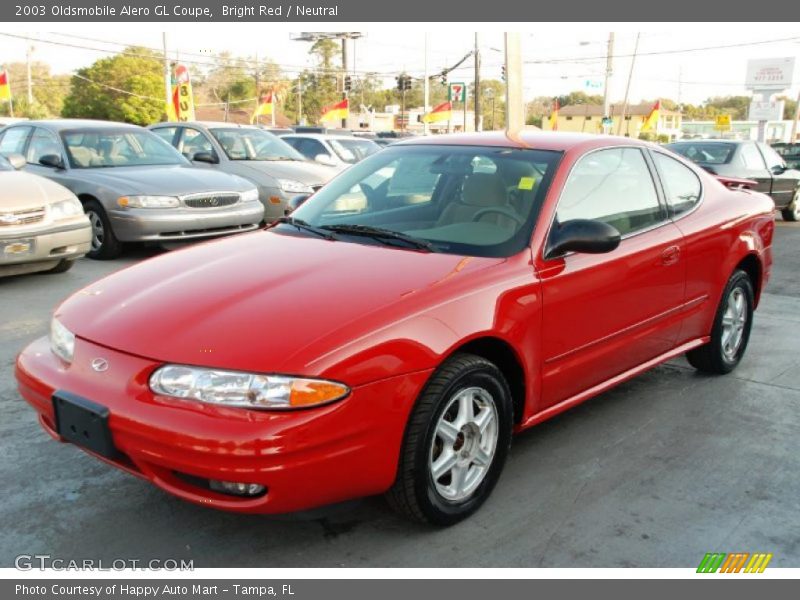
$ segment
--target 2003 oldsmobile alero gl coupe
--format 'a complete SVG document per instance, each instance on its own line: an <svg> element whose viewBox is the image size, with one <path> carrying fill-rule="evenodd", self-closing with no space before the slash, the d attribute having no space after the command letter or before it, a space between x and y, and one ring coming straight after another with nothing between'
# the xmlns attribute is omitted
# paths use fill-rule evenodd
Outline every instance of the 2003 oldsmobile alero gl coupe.
<svg viewBox="0 0 800 600"><path fill-rule="evenodd" d="M728 189L712 175L664 149L633 140L601 136L489 133L417 139L394 145L347 170L280 221L260 231L164 255L111 275L75 294L55 311L50 336L34 342L19 355L16 372L22 396L35 408L46 431L191 502L234 511L268 513L294 511L385 491L391 504L412 518L443 525L454 523L478 509L496 485L513 435L681 353L700 371L726 374L738 364L746 350L755 308L770 271L775 205L761 193Z"/></svg>

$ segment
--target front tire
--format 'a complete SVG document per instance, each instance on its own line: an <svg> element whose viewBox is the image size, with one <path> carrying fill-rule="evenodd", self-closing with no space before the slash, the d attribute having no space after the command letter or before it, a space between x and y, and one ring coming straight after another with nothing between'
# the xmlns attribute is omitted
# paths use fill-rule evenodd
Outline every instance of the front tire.
<svg viewBox="0 0 800 600"><path fill-rule="evenodd" d="M782 210L781 213L784 220L794 222L800 221L800 189L795 194L792 203Z"/></svg>
<svg viewBox="0 0 800 600"><path fill-rule="evenodd" d="M75 260L73 259L61 259L55 266L47 271L45 272L53 274L62 273L70 270L74 266Z"/></svg>
<svg viewBox="0 0 800 600"><path fill-rule="evenodd" d="M443 364L433 376L421 394L412 412L407 426L395 483L386 496L392 507L411 519L442 526L453 525L476 511L490 495L502 471L510 446L513 423L513 407L507 382L498 368L492 363L478 356L464 353L455 355Z"/></svg>
<svg viewBox="0 0 800 600"><path fill-rule="evenodd" d="M84 203L84 211L89 218L92 229L91 247L86 257L101 260L108 260L116 258L122 253L122 243L117 240L105 211L98 201L93 200L89 200Z"/></svg>
<svg viewBox="0 0 800 600"><path fill-rule="evenodd" d="M687 353L688 362L699 371L716 374L728 374L739 364L746 350L752 325L754 306L754 294L751 280L746 272L738 269L730 278L723 293L715 318L710 342Z"/></svg>

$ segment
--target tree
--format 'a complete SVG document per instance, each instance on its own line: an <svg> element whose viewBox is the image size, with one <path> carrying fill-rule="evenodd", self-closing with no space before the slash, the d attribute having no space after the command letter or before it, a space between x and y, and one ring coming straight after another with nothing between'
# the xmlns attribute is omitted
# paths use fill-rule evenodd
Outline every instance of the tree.
<svg viewBox="0 0 800 600"><path fill-rule="evenodd" d="M52 75L48 64L36 61L31 63L31 74L33 102L29 104L27 96L27 64L23 62L10 63L6 65L10 80L13 99L15 116L34 119L60 116L65 95L69 86L69 75Z"/></svg>
<svg viewBox="0 0 800 600"><path fill-rule="evenodd" d="M79 70L72 79L70 91L64 102L62 113L63 117L99 119L126 122L141 125L148 125L161 119L165 112L163 69L163 56L147 48L129 47L119 54L98 60L88 67Z"/></svg>

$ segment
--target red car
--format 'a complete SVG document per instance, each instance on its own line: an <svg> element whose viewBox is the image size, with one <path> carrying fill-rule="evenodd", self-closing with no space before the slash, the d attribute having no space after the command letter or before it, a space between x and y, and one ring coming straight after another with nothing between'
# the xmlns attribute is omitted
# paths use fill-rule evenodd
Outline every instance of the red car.
<svg viewBox="0 0 800 600"><path fill-rule="evenodd" d="M775 205L766 195L746 190L731 190L698 167L661 148L633 140L602 136L524 133L521 137L489 134L419 138L391 146L345 171L289 215L265 230L170 253L116 273L76 293L55 311L50 337L33 342L18 358L16 374L22 396L34 407L46 431L181 498L207 506L243 512L274 513L297 510L384 492L393 506L414 519L449 525L472 513L486 500L500 476L514 433L528 428L682 353L701 371L726 374L739 364L747 345L754 312L770 272Z"/></svg>

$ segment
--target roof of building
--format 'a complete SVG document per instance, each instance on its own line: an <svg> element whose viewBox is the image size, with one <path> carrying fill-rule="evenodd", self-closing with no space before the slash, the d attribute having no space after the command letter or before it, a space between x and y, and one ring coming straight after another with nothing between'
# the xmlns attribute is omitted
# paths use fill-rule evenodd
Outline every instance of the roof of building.
<svg viewBox="0 0 800 600"><path fill-rule="evenodd" d="M604 116L603 106L599 104L576 104L574 105L567 105L559 108L559 116L583 116L600 117ZM649 115L653 108L654 104L650 102L635 104L628 104L625 110L625 115L638 116L645 116ZM619 116L622 114L624 103L614 103L610 105L611 116ZM659 112L663 115L677 115L682 114L677 111L667 110L662 107Z"/></svg>

